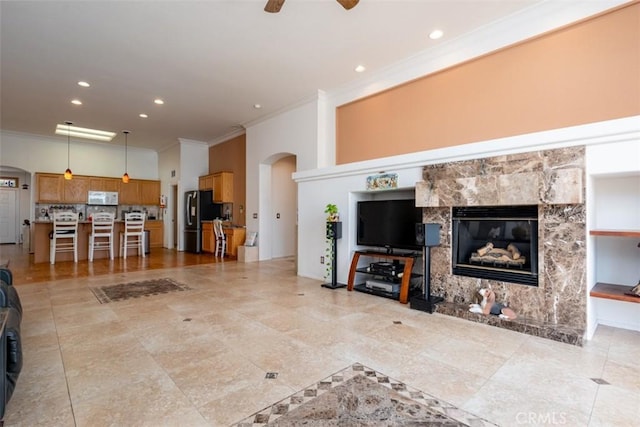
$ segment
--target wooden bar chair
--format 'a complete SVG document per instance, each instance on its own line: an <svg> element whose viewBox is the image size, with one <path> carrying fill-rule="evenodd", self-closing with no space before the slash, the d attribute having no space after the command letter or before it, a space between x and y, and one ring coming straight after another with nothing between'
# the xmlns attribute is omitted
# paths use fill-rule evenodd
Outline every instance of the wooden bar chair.
<svg viewBox="0 0 640 427"><path fill-rule="evenodd" d="M144 213L136 212L125 213L125 220L124 231L120 233L121 238L120 253L121 257L127 259L127 250L130 248L136 248L139 256L145 257L145 243L144 241L145 237L144 229L145 217Z"/></svg>
<svg viewBox="0 0 640 427"><path fill-rule="evenodd" d="M89 261L92 262L94 258L94 251L109 250L110 261L114 259L114 228L115 214L107 212L100 212L93 215L92 220L92 231L89 236Z"/></svg>
<svg viewBox="0 0 640 427"><path fill-rule="evenodd" d="M78 262L77 244L78 228L78 214L74 212L53 212L53 229L50 237L50 263L55 264L56 253L73 252L74 258L74 263Z"/></svg>
<svg viewBox="0 0 640 427"><path fill-rule="evenodd" d="M226 236L223 230L222 221L218 219L213 221L213 225L216 243L215 251L214 253L214 257L218 257L218 254L220 254L220 258L223 258L227 247Z"/></svg>

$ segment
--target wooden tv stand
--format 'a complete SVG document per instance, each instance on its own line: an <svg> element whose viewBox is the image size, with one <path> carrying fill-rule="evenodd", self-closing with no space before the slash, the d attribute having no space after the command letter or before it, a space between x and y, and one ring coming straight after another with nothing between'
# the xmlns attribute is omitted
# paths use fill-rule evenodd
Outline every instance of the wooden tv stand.
<svg viewBox="0 0 640 427"><path fill-rule="evenodd" d="M415 257L414 255L388 254L383 252L369 251L355 251L351 263L347 286L348 291L354 291L356 273L382 276L382 274L373 273L364 268L358 268L360 257L369 257L404 262L404 266L403 273L401 278L399 294L397 298L399 302L404 304L408 303L410 280L417 275L412 275L412 273ZM394 298L396 297L389 295L382 295ZM376 292L367 292L374 294ZM355 290L361 290L357 288Z"/></svg>

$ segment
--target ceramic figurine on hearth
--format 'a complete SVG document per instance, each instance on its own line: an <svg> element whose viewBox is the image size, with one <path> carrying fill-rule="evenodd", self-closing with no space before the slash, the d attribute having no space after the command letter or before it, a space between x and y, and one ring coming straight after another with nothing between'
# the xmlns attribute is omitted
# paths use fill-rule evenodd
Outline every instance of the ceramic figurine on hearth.
<svg viewBox="0 0 640 427"><path fill-rule="evenodd" d="M512 320L518 318L515 312L504 304L496 302L495 292L490 288L483 288L479 289L475 296L477 302L469 305L469 312L487 315L496 315L505 320Z"/></svg>

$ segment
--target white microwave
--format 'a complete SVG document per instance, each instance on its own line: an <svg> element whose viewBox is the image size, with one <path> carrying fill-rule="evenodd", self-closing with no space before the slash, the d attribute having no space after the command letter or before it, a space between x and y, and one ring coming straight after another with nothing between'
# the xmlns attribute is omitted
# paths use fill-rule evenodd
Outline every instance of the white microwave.
<svg viewBox="0 0 640 427"><path fill-rule="evenodd" d="M118 206L118 192L96 191L89 191L87 205L103 205Z"/></svg>

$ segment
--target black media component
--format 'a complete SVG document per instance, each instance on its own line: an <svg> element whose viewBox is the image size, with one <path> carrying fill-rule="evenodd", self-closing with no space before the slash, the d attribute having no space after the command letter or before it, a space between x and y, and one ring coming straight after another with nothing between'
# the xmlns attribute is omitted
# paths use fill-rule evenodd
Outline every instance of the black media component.
<svg viewBox="0 0 640 427"><path fill-rule="evenodd" d="M342 222L332 222L328 221L327 223L326 221L326 238L329 239L340 239L342 236Z"/></svg>
<svg viewBox="0 0 640 427"><path fill-rule="evenodd" d="M404 264L399 263L398 259L391 262L378 262L370 263L369 268L369 272L373 274L379 274L385 276L396 276L404 270Z"/></svg>
<svg viewBox="0 0 640 427"><path fill-rule="evenodd" d="M422 222L422 208L415 207L415 199L399 199L395 200L381 200L359 201L357 207L357 244L363 246L386 248L388 253L395 249L419 250L423 246L416 243L416 235L415 224Z"/></svg>
<svg viewBox="0 0 640 427"><path fill-rule="evenodd" d="M440 224L432 223L415 223L415 241L417 245L430 247L431 246L438 246L440 243Z"/></svg>
<svg viewBox="0 0 640 427"><path fill-rule="evenodd" d="M431 295L430 286L430 255L431 247L440 245L440 224L432 223L416 224L416 240L418 240L418 231L422 231L423 251L423 294L410 298L410 308L430 313L434 312L437 303L441 302L445 299L435 295Z"/></svg>

